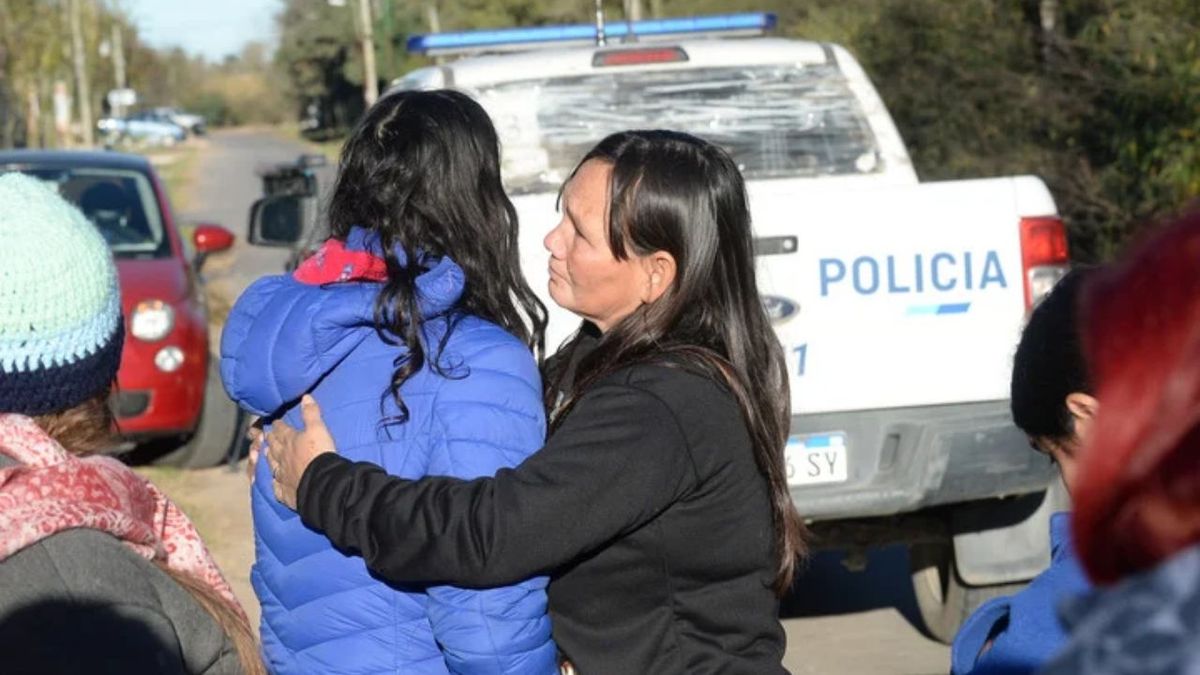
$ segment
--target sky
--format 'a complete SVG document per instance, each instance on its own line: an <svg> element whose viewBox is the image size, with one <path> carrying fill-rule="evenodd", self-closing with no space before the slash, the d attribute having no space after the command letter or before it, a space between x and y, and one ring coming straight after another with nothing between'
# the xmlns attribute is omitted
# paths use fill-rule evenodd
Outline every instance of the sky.
<svg viewBox="0 0 1200 675"><path fill-rule="evenodd" d="M245 43L252 41L262 41L273 44L275 37L274 16L279 8L279 0L124 0L123 4L128 10L139 29L139 33L146 42L155 47L180 46L190 53L202 55L211 61L218 61L228 54L237 54Z"/></svg>

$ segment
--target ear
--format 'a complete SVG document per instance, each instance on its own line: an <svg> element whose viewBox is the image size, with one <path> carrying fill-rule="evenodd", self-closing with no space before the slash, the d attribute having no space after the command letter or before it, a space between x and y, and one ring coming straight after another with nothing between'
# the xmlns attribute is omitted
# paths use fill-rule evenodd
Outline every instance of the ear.
<svg viewBox="0 0 1200 675"><path fill-rule="evenodd" d="M1090 437L1091 427L1099 409L1099 401L1091 395L1080 392L1073 392L1067 395L1065 402L1068 411L1072 417L1075 437L1081 442L1085 442Z"/></svg>
<svg viewBox="0 0 1200 675"><path fill-rule="evenodd" d="M640 261L645 280L641 301L647 304L657 301L674 283L677 272L677 264L672 254L659 250L642 257Z"/></svg>
<svg viewBox="0 0 1200 675"><path fill-rule="evenodd" d="M1097 399L1088 394L1080 392L1072 392L1066 396L1065 405L1077 424L1081 422L1088 423L1092 421L1098 413L1099 403Z"/></svg>

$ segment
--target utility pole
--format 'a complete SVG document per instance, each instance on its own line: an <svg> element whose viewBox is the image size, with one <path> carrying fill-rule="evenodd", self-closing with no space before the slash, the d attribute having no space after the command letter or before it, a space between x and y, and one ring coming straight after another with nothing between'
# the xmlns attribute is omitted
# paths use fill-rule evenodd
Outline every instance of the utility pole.
<svg viewBox="0 0 1200 675"><path fill-rule="evenodd" d="M641 0L624 0L624 17L627 22L639 21L643 18L642 4Z"/></svg>
<svg viewBox="0 0 1200 675"><path fill-rule="evenodd" d="M384 80L390 83L397 76L395 52L395 23L394 0L383 0L383 32L385 65Z"/></svg>
<svg viewBox="0 0 1200 675"><path fill-rule="evenodd" d="M1041 29L1040 37L1043 65L1044 69L1051 70L1056 58L1056 51L1058 44L1057 24L1058 0L1040 0L1038 4L1039 22Z"/></svg>
<svg viewBox="0 0 1200 675"><path fill-rule="evenodd" d="M372 13L370 4L371 0L359 0L361 22L363 27L362 40L362 46L364 65L364 100L368 108L377 101L379 94L376 68Z"/></svg>
<svg viewBox="0 0 1200 675"><path fill-rule="evenodd" d="M440 33L440 23L439 12L436 0L429 0L425 3L426 15L430 33Z"/></svg>
<svg viewBox="0 0 1200 675"><path fill-rule="evenodd" d="M123 36L120 24L114 23L112 27L112 45L114 70L116 89L125 89L127 85L126 78L126 67L123 49Z"/></svg>
<svg viewBox="0 0 1200 675"><path fill-rule="evenodd" d="M81 26L80 10L80 0L70 0L70 27L72 35L72 49L81 127L84 144L90 147L94 145L94 133L92 117L90 88L87 75L86 58Z"/></svg>
<svg viewBox="0 0 1200 675"><path fill-rule="evenodd" d="M596 46L607 46L607 38L605 28L605 23L602 0L595 0L595 24L596 28L595 41Z"/></svg>

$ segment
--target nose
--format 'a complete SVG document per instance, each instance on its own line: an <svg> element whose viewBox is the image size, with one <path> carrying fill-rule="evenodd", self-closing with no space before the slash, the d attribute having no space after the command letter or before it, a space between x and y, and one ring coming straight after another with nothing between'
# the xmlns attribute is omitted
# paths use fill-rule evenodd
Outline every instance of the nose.
<svg viewBox="0 0 1200 675"><path fill-rule="evenodd" d="M544 248L550 253L552 258L562 258L564 250L564 242L561 231L564 224L561 222L551 230L546 236L543 241Z"/></svg>

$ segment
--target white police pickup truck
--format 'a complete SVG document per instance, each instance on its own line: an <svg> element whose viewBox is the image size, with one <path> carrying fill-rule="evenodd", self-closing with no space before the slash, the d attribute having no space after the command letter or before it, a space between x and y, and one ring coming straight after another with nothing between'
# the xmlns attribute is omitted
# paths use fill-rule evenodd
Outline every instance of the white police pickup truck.
<svg viewBox="0 0 1200 675"><path fill-rule="evenodd" d="M1010 423L1007 402L1011 356L1027 311L1067 269L1066 235L1047 187L1032 175L921 184L885 106L854 57L837 45L762 36L775 24L769 13L623 23L434 34L410 38L409 50L443 58L442 64L416 70L394 83L392 90L452 87L474 95L490 112L502 137L504 177L520 215L523 266L551 312L548 345L553 349L579 322L550 302L542 238L557 223L556 191L585 151L608 133L635 127L684 130L718 143L732 154L748 180L763 296L790 361L793 419L787 454L793 499L818 536L815 544L861 552L866 546L902 542L910 545L916 595L929 633L949 639L967 611L984 598L1035 575L1049 560L1045 492L1053 471Z"/></svg>

